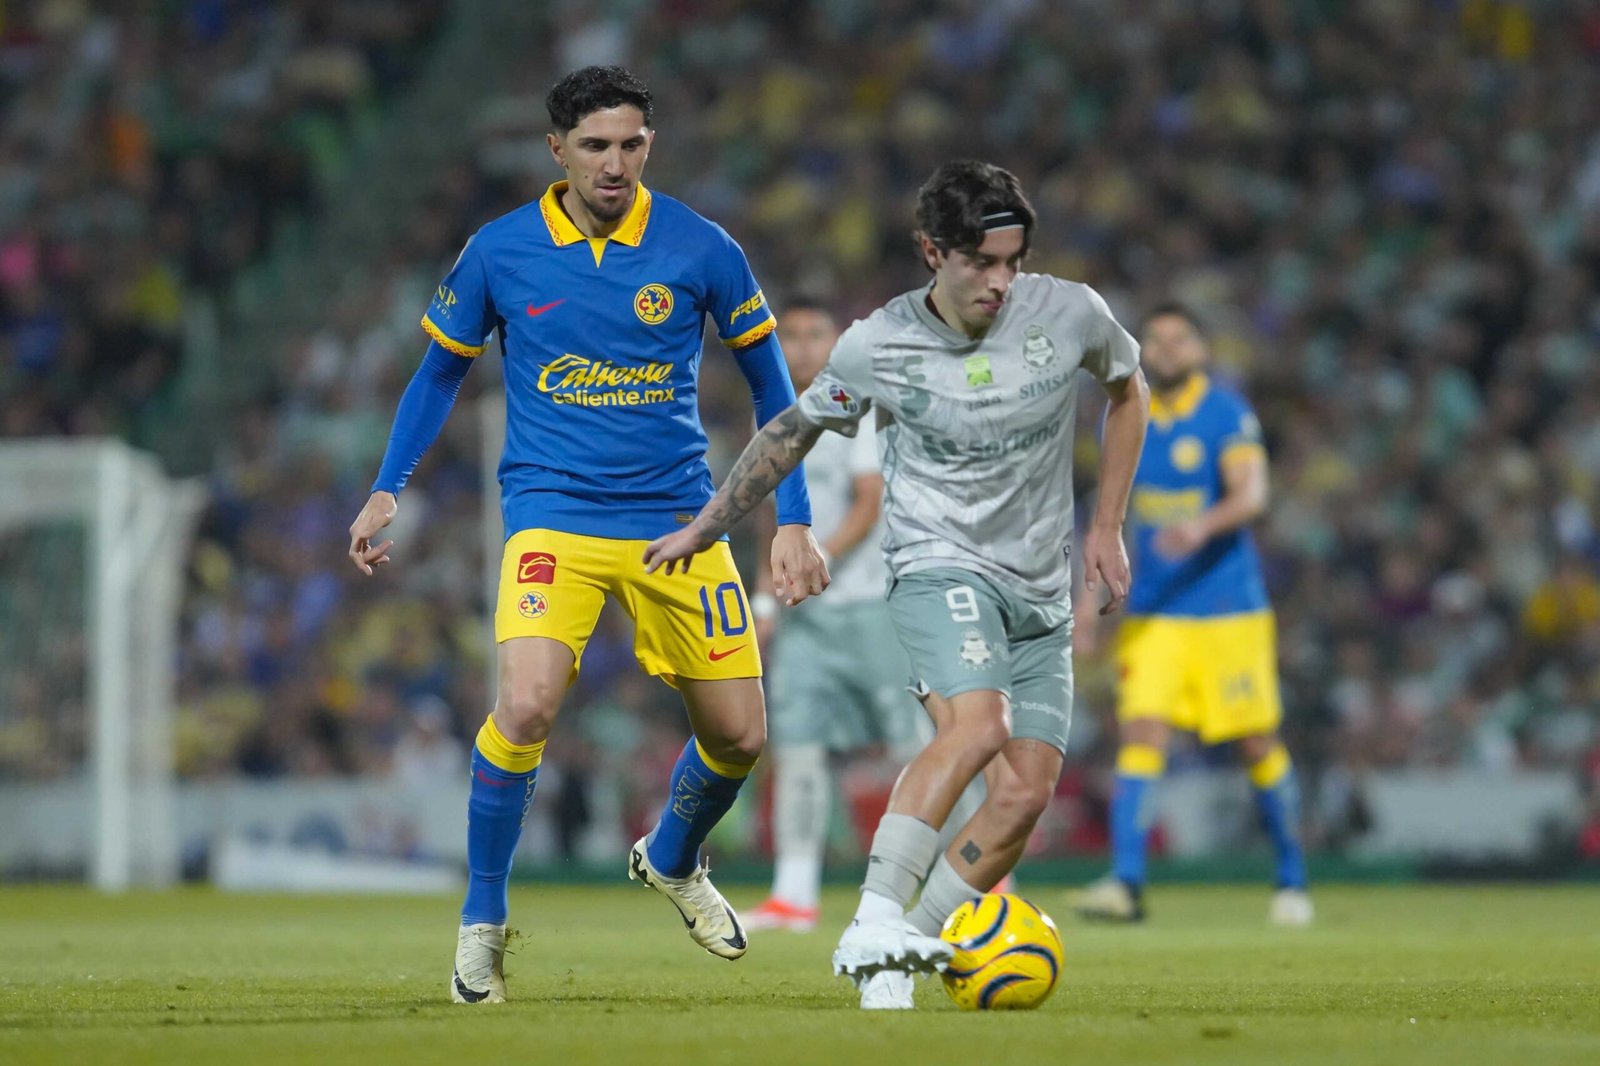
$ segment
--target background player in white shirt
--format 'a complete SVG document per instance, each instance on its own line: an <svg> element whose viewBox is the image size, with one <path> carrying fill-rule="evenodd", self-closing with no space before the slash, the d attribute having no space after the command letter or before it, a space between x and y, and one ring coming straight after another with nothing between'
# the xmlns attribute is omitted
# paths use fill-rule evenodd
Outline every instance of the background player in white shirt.
<svg viewBox="0 0 1600 1066"><path fill-rule="evenodd" d="M912 666L895 635L885 596L888 574L881 550L883 482L874 428L867 423L854 438L829 433L819 439L804 463L812 503L813 532L827 557L832 579L827 595L802 603L777 617L777 599L767 592L752 598L759 624L776 626L769 650L769 756L774 775L773 830L775 868L771 896L743 918L747 929L781 928L804 932L815 928L833 788L830 758L880 745L898 766L908 761L925 742L926 716L907 688ZM823 368L840 334L835 318L822 303L792 297L778 321L778 333L796 391L803 391Z"/></svg>

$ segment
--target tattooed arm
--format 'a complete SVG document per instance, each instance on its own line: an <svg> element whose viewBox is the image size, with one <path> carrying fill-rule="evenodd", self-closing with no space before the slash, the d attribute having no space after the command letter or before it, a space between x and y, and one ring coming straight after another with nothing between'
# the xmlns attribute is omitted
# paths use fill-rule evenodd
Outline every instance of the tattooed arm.
<svg viewBox="0 0 1600 1066"><path fill-rule="evenodd" d="M791 472L798 467L823 430L805 419L793 405L763 425L748 445L715 495L687 527L650 543L643 556L649 573L664 565L670 575L681 560L685 572L693 555L710 547L776 487ZM829 580L819 552L815 555L816 573L791 593L791 604L821 592Z"/></svg>

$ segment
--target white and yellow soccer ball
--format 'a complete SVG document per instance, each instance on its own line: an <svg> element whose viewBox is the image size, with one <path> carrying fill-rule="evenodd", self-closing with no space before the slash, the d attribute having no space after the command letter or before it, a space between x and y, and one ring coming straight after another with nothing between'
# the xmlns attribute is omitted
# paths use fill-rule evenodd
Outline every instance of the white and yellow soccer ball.
<svg viewBox="0 0 1600 1066"><path fill-rule="evenodd" d="M947 920L940 935L954 947L954 955L943 975L945 989L961 1010L1008 1010L1035 1009L1049 996L1057 983L1063 963L1063 946L1056 924L1038 908L1015 894L989 894L965 902Z"/></svg>

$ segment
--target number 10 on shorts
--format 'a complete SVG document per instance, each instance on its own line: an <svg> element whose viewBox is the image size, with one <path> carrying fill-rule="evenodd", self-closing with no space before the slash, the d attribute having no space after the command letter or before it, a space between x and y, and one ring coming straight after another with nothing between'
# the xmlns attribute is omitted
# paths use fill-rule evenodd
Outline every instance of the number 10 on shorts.
<svg viewBox="0 0 1600 1066"><path fill-rule="evenodd" d="M738 582L732 581L720 584L713 589L703 586L698 591L703 612L704 636L708 639L717 635L713 622L713 602L721 635L730 637L744 634L748 628L748 615L742 588ZM737 621L735 625L730 610L730 599L732 608L737 614Z"/></svg>

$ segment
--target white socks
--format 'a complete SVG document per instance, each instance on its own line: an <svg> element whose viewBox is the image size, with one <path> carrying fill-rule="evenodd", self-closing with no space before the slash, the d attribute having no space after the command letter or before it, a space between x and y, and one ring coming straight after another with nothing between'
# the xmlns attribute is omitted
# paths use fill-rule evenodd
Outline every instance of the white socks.
<svg viewBox="0 0 1600 1066"><path fill-rule="evenodd" d="M818 904L831 795L831 784L826 751L822 745L779 746L774 752L775 779L773 817L775 867L772 896L797 907L816 908Z"/></svg>

